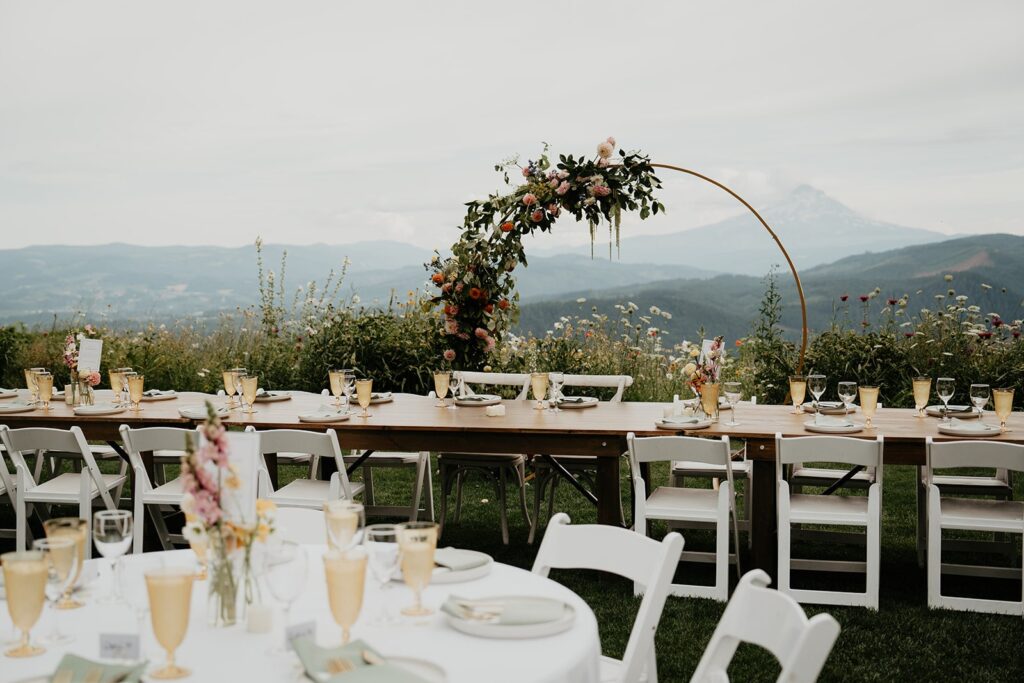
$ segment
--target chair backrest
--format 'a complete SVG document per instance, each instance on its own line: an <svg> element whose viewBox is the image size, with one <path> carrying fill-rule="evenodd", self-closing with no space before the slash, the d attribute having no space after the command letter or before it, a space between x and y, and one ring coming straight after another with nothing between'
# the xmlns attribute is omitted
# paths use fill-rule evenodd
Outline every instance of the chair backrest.
<svg viewBox="0 0 1024 683"><path fill-rule="evenodd" d="M654 636L683 547L683 537L676 532L670 532L659 542L628 530L607 525L583 525L571 526L569 516L559 512L551 518L532 569L534 573L546 577L551 569L590 569L613 573L642 585L645 590L623 657L622 681L638 681L654 646Z"/></svg>
<svg viewBox="0 0 1024 683"><path fill-rule="evenodd" d="M691 683L728 681L728 667L739 644L743 642L755 644L771 652L779 660L781 671L778 680L788 683L811 683L816 680L841 630L838 622L829 614L819 614L808 620L798 602L788 595L768 588L770 577L761 570L752 570L742 577L717 626L691 679Z"/></svg>
<svg viewBox="0 0 1024 683"><path fill-rule="evenodd" d="M321 545L327 543L326 528L323 511L294 507L279 507L274 514L275 535L284 540L289 540L300 544Z"/></svg>
<svg viewBox="0 0 1024 683"><path fill-rule="evenodd" d="M198 435L197 430L173 427L132 428L123 423L119 429L124 444L129 457L130 463L137 479L141 477L147 489L152 487L152 483L145 468L142 453L160 450L171 451L185 451L187 444L187 438L191 437L193 445L198 444Z"/></svg>
<svg viewBox="0 0 1024 683"><path fill-rule="evenodd" d="M632 386L634 379L628 375L586 375L564 374L564 380L563 387L584 387L607 388L615 388L616 392L608 401L614 403L620 402L626 388Z"/></svg>
<svg viewBox="0 0 1024 683"><path fill-rule="evenodd" d="M23 469L26 480L32 487L36 484L23 454L24 451L52 451L81 454L90 475L100 490L105 491L102 485L101 473L96 463L89 446L80 428L75 426L67 430L34 427L30 428L12 429L0 424L0 438L17 470Z"/></svg>
<svg viewBox="0 0 1024 683"><path fill-rule="evenodd" d="M317 458L330 458L335 460L341 484L341 492L344 497L351 499L351 489L336 432L331 429L321 432L285 429L259 431L261 455L281 453L300 453L309 454ZM269 475L265 460L262 456L258 462L265 484L269 484ZM256 432L255 427L249 426L245 431Z"/></svg>
<svg viewBox="0 0 1024 683"><path fill-rule="evenodd" d="M468 385L473 384L488 386L502 386L519 387L520 391L515 400L525 400L528 396L530 385L530 375L525 373L502 373L467 371L461 371L460 375L463 381L462 386L463 395L473 395L473 389Z"/></svg>
<svg viewBox="0 0 1024 683"><path fill-rule="evenodd" d="M3 452L7 450L0 442L0 483L13 504L15 487L14 484L15 479L7 465L6 459Z"/></svg>
<svg viewBox="0 0 1024 683"><path fill-rule="evenodd" d="M1011 443L976 440L967 441L935 442L929 436L926 441L926 483L930 483L934 470L959 467L986 468L1024 472L1024 445Z"/></svg>
<svg viewBox="0 0 1024 683"><path fill-rule="evenodd" d="M880 484L882 480L882 471L883 438L880 434L874 439L861 439L848 437L832 436L797 437L783 438L781 433L776 433L776 473L778 481L783 478L783 469L784 465L813 461L863 466L874 472L874 481Z"/></svg>

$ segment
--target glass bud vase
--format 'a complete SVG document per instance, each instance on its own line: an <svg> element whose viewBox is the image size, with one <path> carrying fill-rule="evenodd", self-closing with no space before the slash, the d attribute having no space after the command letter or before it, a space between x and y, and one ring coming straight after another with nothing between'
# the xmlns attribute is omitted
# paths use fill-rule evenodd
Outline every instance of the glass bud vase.
<svg viewBox="0 0 1024 683"><path fill-rule="evenodd" d="M720 385L717 383L706 383L701 387L700 398L700 405L703 412L712 423L718 422L719 416L719 407Z"/></svg>
<svg viewBox="0 0 1024 683"><path fill-rule="evenodd" d="M80 379L77 382L77 388L75 401L72 405L81 405L85 406L94 405L94 392L92 388L86 380Z"/></svg>
<svg viewBox="0 0 1024 683"><path fill-rule="evenodd" d="M81 384L78 373L74 370L71 370L70 375L70 384L69 384L71 395L70 400L65 401L74 407L80 405L80 390Z"/></svg>
<svg viewBox="0 0 1024 683"><path fill-rule="evenodd" d="M233 626L239 618L239 564L237 554L227 552L223 539L219 538L217 533L211 533L208 559L207 614L208 624L212 627L226 627Z"/></svg>

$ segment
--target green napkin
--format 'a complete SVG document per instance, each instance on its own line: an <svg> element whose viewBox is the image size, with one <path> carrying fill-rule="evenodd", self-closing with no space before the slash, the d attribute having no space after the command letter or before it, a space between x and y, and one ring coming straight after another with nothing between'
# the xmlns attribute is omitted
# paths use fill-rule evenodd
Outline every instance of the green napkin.
<svg viewBox="0 0 1024 683"><path fill-rule="evenodd" d="M514 625L531 625L555 621L565 616L566 604L558 599L524 596L468 599L452 595L441 606L442 611L458 619L478 621L491 624Z"/></svg>
<svg viewBox="0 0 1024 683"><path fill-rule="evenodd" d="M489 558L484 554L472 551L463 550L452 547L438 548L435 552L434 560L436 565L447 568L453 571L462 571L482 566L487 563Z"/></svg>
<svg viewBox="0 0 1024 683"><path fill-rule="evenodd" d="M102 672L98 683L111 683L116 680L120 683L138 683L148 664L146 660L134 665L118 665L101 663L71 654L65 654L54 673L53 679L62 671L72 671L71 683L79 683L86 680L97 668Z"/></svg>
<svg viewBox="0 0 1024 683"><path fill-rule="evenodd" d="M292 646L309 678L315 681L338 681L344 683L425 683L422 678L386 661L380 664L367 664L362 653L367 652L376 660L384 659L362 640L353 641L343 646L332 648L324 648L317 645L312 638L306 636L292 641ZM354 668L346 672L334 674L328 673L329 662L334 659L342 659L348 661Z"/></svg>

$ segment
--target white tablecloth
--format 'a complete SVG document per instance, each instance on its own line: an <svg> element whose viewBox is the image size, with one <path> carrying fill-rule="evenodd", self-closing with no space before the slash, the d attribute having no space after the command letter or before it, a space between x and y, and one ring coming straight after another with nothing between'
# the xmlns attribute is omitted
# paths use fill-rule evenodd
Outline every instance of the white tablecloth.
<svg viewBox="0 0 1024 683"><path fill-rule="evenodd" d="M365 624L381 605L381 592L368 573L366 594L360 618L353 628L352 639L362 639L384 655L398 655L431 661L445 669L448 683L510 682L523 683L581 683L599 680L600 644L595 616L589 607L575 594L558 583L497 562L489 576L470 582L429 587L424 593L424 604L437 609L450 593L468 597L523 594L556 597L574 606L577 616L570 630L550 637L518 640L499 640L467 636L449 627L441 613L417 622L403 621L393 626L375 627ZM206 582L194 583L189 631L176 655L177 661L194 672L186 681L293 681L293 660L271 653L283 635L281 613L277 613L271 634L249 634L242 623L230 628L213 629L207 626ZM24 660L0 656L0 681L9 682L52 673L64 652L98 659L99 633L130 633L138 630L134 611L126 605L96 603L95 596L107 587L106 560L101 562L100 577L93 583L86 608L60 612L62 631L76 635L74 641L64 646L48 646L46 654ZM340 644L340 631L329 614L320 548L308 548L308 576L305 590L292 607L291 623L317 620L317 642L326 646ZM129 598L139 598L142 584L137 579L143 567L161 564L191 566L193 562L191 550L126 557L124 582ZM142 628L142 655L154 663L162 662L165 656L153 636L148 615ZM412 601L412 592L399 583L384 594L396 610ZM54 614L48 605L32 634L34 642L48 634ZM0 608L0 639L9 640L15 635L5 603ZM264 601L273 601L264 589Z"/></svg>

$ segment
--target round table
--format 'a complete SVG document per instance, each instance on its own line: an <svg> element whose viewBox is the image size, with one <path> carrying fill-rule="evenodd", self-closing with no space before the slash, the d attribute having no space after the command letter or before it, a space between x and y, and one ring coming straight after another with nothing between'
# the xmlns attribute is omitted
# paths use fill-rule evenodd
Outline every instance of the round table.
<svg viewBox="0 0 1024 683"><path fill-rule="evenodd" d="M450 594L469 598L517 594L558 598L575 607L576 617L571 629L551 637L523 639L489 639L462 634L449 626L443 613L415 621L404 618L395 625L377 627L366 623L382 607L382 594L395 612L412 601L412 592L397 582L384 593L368 574L363 607L351 637L363 640L386 657L392 655L426 660L444 669L448 683L491 681L580 683L599 680L600 645L595 615L582 599L564 586L516 567L495 563L489 575L469 582L431 586L423 592L424 604L437 609ZM47 646L46 654L22 660L0 656L3 681L18 681L54 672L62 655L68 652L98 660L100 633L139 633L137 613L131 605L145 605L141 571L153 566L194 566L194 554L187 550L126 556L122 584L129 603L99 604L95 598L109 587L108 561L98 560L99 575L86 592L87 604L83 609L59 612L61 631L75 635L75 641L62 646ZM185 681L296 681L296 658L272 653L283 640L282 614L276 609L271 633L255 634L247 632L245 622L229 628L211 628L207 625L206 582L194 583L189 630L175 660L193 672ZM321 557L323 547L307 546L307 586L291 608L290 624L315 621L319 645L339 645L341 633L328 611ZM163 661L165 654L154 639L147 614L141 628L142 654L154 665ZM34 643L48 634L55 614L48 605L32 633ZM10 639L15 633L5 604L0 609L0 638ZM264 588L264 602L274 603Z"/></svg>

